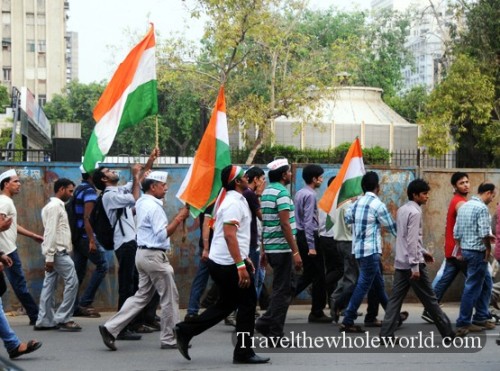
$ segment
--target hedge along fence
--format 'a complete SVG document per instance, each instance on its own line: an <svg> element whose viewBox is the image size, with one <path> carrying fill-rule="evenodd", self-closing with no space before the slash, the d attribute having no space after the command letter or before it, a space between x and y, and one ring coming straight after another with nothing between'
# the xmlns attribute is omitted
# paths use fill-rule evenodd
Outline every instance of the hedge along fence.
<svg viewBox="0 0 500 371"><path fill-rule="evenodd" d="M290 162L297 163L310 163L333 164L341 164L351 144L346 142L332 149L323 150L317 149L306 149L302 150L291 146L284 146L280 145L272 146L264 146L260 148L252 163L261 164L266 164L278 157L286 157ZM377 146L370 148L363 148L363 157L365 165L382 165L389 164L391 157L390 151L381 147ZM232 163L245 163L250 151L249 149L236 149L232 151Z"/></svg>

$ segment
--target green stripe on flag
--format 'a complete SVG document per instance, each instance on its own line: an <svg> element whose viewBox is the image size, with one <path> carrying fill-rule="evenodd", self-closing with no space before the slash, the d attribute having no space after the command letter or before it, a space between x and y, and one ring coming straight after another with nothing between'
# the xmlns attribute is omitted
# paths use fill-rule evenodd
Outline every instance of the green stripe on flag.
<svg viewBox="0 0 500 371"><path fill-rule="evenodd" d="M152 80L139 86L127 96L117 133L118 134L127 128L134 126L146 117L157 114L158 112L157 87L157 80Z"/></svg>
<svg viewBox="0 0 500 371"><path fill-rule="evenodd" d="M85 170L88 172L94 171L96 163L103 160L105 156L104 156L99 148L97 141L97 138L94 131L93 131L89 140L85 153L83 165Z"/></svg>
<svg viewBox="0 0 500 371"><path fill-rule="evenodd" d="M340 190L338 198L337 205L341 204L344 201L348 199L362 194L361 182L362 176L352 178L344 181Z"/></svg>

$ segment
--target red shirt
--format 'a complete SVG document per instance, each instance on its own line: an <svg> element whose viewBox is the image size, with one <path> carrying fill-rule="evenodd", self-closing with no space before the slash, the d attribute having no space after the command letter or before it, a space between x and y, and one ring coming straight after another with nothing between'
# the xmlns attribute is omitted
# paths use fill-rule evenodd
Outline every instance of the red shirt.
<svg viewBox="0 0 500 371"><path fill-rule="evenodd" d="M446 222L445 239L445 258L449 258L453 257L452 253L455 246L455 241L453 235L453 231L456 221L457 216L457 212L456 205L461 202L467 202L466 197L456 193L450 202L447 214Z"/></svg>

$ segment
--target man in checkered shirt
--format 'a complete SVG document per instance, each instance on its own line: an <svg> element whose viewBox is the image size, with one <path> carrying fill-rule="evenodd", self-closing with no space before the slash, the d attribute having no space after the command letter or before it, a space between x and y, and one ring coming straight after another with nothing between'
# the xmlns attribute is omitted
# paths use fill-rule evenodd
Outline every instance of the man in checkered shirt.
<svg viewBox="0 0 500 371"><path fill-rule="evenodd" d="M458 210L456 223L454 229L454 237L457 245L461 250L462 257L467 265L466 279L462 296L459 316L456 324L458 329L466 329L470 332L477 332L487 329L495 329L495 323L488 321L491 317L488 308L492 291L492 279L488 269L488 259L491 252L491 242L493 238L491 231L491 218L487 206L496 196L495 184L490 183L482 183L478 188L478 195L474 196ZM474 316L471 314L475 308Z"/></svg>
<svg viewBox="0 0 500 371"><path fill-rule="evenodd" d="M361 332L365 331L359 326L353 324L357 316L357 311L365 295L371 290L373 294L377 296L384 309L388 300L385 290L380 261L382 252L382 241L380 232L383 225L396 237L396 225L386 206L378 197L380 189L378 174L370 170L363 177L360 184L365 194L351 205L347 210L344 217L346 224L352 224L353 240L353 253L358 262L360 272L356 287L349 302L340 330L347 332Z"/></svg>

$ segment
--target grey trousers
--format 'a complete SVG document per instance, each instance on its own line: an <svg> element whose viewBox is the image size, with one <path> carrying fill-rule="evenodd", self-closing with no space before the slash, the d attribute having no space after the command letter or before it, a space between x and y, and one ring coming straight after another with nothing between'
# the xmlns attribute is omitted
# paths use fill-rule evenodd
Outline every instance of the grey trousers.
<svg viewBox="0 0 500 371"><path fill-rule="evenodd" d="M160 344L176 344L173 332L173 328L179 321L179 302L178 293L174 278L174 271L169 261L166 253L158 250L138 249L136 255L136 265L139 275L139 284L137 292L132 296L127 299L119 311L105 323L105 327L115 338L128 324L151 300L156 291L159 293L161 310L160 317Z"/></svg>
<svg viewBox="0 0 500 371"><path fill-rule="evenodd" d="M287 312L292 299L292 294L295 290L295 276L292 271L293 260L291 252L283 253L266 253L267 259L273 270L273 278L272 291L268 308L266 312L256 320L256 329L264 335L274 336L279 337L283 336L283 331L285 323Z"/></svg>
<svg viewBox="0 0 500 371"><path fill-rule="evenodd" d="M347 307L348 304L356 285L359 274L358 264L352 252L352 241L336 241L336 245L339 253L342 257L343 261L343 274L337 284L337 286L331 297L331 309L332 315L336 309L341 310Z"/></svg>
<svg viewBox="0 0 500 371"><path fill-rule="evenodd" d="M425 264L419 264L420 276L420 280L411 280L411 270L402 270L396 269L394 274L393 289L387 305L385 315L380 333L380 337L393 337L394 333L397 328L400 317L400 313L403 301L410 287L410 285L417 296L424 306L425 310L429 313L442 337L453 337L454 333L448 316L444 313L439 305L435 294L431 285Z"/></svg>
<svg viewBox="0 0 500 371"><path fill-rule="evenodd" d="M73 313L73 309L78 289L78 280L73 261L67 253L57 253L54 257L54 270L51 272L46 272L40 297L39 310L36 326L47 327L51 327L61 323L66 323L70 321ZM63 300L56 312L55 310L55 297L57 282L59 276L63 278L64 284Z"/></svg>

